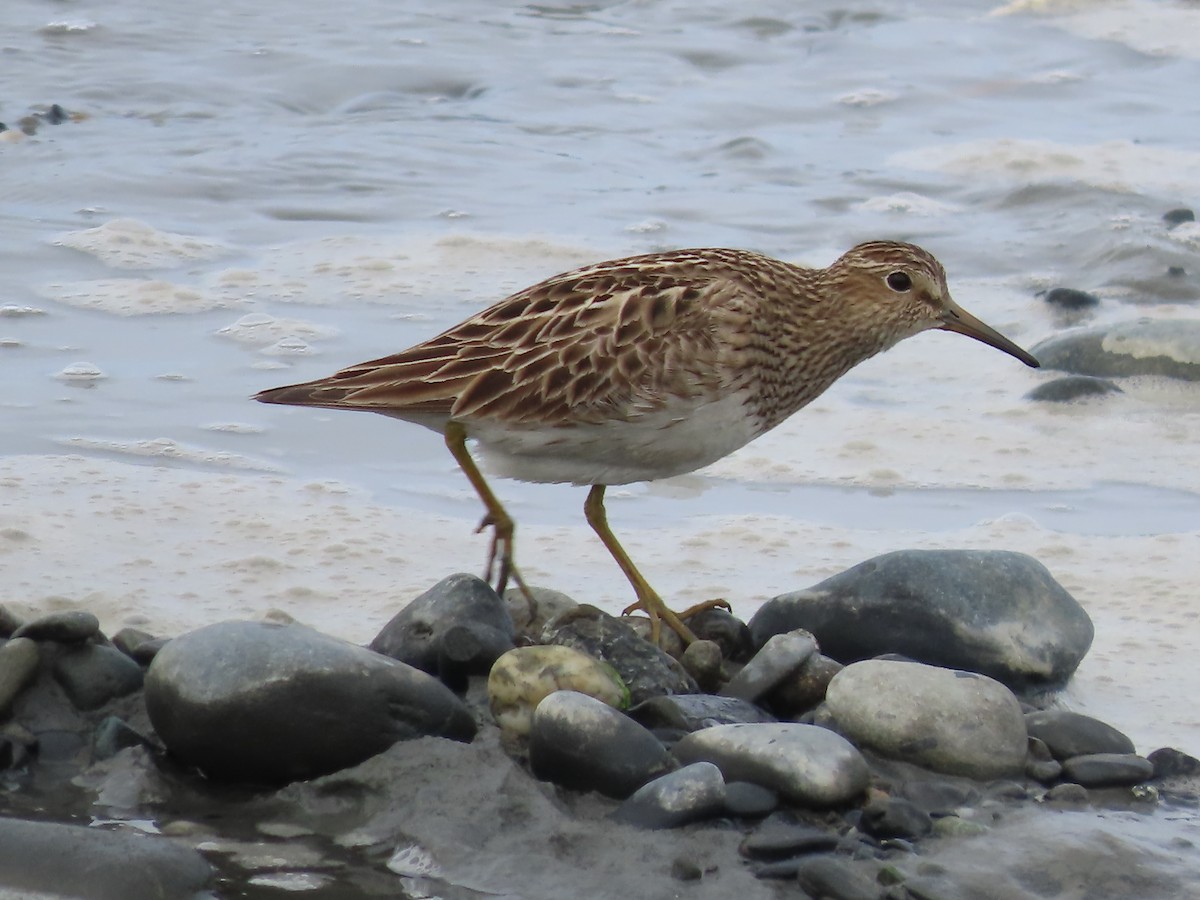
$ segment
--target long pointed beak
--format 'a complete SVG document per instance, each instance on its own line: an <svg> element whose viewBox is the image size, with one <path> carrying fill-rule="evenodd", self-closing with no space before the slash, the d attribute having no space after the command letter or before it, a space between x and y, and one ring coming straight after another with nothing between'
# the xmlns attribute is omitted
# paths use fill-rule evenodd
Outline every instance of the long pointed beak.
<svg viewBox="0 0 1200 900"><path fill-rule="evenodd" d="M945 312L941 316L942 325L936 326L941 329L962 334L994 347L1014 357L1031 367L1037 368L1041 365L1036 358L994 329L964 310L951 300L947 299Z"/></svg>

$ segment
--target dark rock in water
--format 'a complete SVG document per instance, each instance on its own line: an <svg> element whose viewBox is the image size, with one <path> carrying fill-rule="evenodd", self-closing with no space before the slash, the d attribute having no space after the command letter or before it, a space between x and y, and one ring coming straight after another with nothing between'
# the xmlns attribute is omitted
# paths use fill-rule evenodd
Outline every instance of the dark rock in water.
<svg viewBox="0 0 1200 900"><path fill-rule="evenodd" d="M172 639L159 653L146 676L145 700L153 726L173 756L218 778L277 783L330 772L355 764L401 740L430 734L469 742L476 728L469 711L448 688L427 674L379 654L301 626L232 621L208 626Z"/></svg>
<svg viewBox="0 0 1200 900"><path fill-rule="evenodd" d="M504 595L504 600L517 634L527 641L539 640L543 628L548 621L579 606L577 602L564 593L547 588L529 585L533 598L531 602L519 588L509 588Z"/></svg>
<svg viewBox="0 0 1200 900"><path fill-rule="evenodd" d="M554 645L567 646L604 661L615 669L629 690L631 703L636 704L652 697L667 694L687 694L699 692L698 685L677 660L642 638L625 622L589 605L582 606L550 621L543 632L543 643Z"/></svg>
<svg viewBox="0 0 1200 900"><path fill-rule="evenodd" d="M1100 301L1096 296L1081 290L1069 288L1056 287L1047 291L1044 297L1045 302L1060 309L1075 311L1091 308L1099 305Z"/></svg>
<svg viewBox="0 0 1200 900"><path fill-rule="evenodd" d="M1060 777L1062 770L1062 764L1056 760L1045 742L1036 737L1030 736L1028 743L1029 751L1026 762L1025 773L1027 777L1045 784L1049 784L1055 781Z"/></svg>
<svg viewBox="0 0 1200 900"><path fill-rule="evenodd" d="M765 698L766 705L784 718L795 718L811 710L824 700L829 683L843 667L840 663L818 652L812 656L797 670L781 681Z"/></svg>
<svg viewBox="0 0 1200 900"><path fill-rule="evenodd" d="M31 762L38 753L38 738L20 725L11 722L0 728L0 771L11 769L19 769Z"/></svg>
<svg viewBox="0 0 1200 900"><path fill-rule="evenodd" d="M962 807L972 805L978 802L981 796L978 788L971 783L948 779L926 778L915 778L904 781L897 793L931 816L947 816Z"/></svg>
<svg viewBox="0 0 1200 900"><path fill-rule="evenodd" d="M1088 787L1098 787L1128 785L1136 784L1150 780L1154 774L1154 766L1149 760L1132 753L1099 753L1072 757L1063 762L1063 779Z"/></svg>
<svg viewBox="0 0 1200 900"><path fill-rule="evenodd" d="M1133 742L1125 735L1108 724L1089 716L1064 710L1041 710L1026 714L1025 723L1029 735L1040 740L1047 746L1054 758L1061 761L1076 756L1101 753L1130 754L1135 750Z"/></svg>
<svg viewBox="0 0 1200 900"><path fill-rule="evenodd" d="M121 629L112 636L111 641L112 645L131 658L135 658L135 650L141 644L154 638L150 633L131 627L126 627Z"/></svg>
<svg viewBox="0 0 1200 900"><path fill-rule="evenodd" d="M1110 380L1086 375L1069 375L1042 384L1032 390L1025 395L1027 399L1045 402L1070 402L1089 397L1101 396L1116 393L1123 393L1122 389Z"/></svg>
<svg viewBox="0 0 1200 900"><path fill-rule="evenodd" d="M863 756L843 737L818 726L789 723L719 725L689 734L673 747L672 754L682 763L710 761L719 767L727 781L743 780L770 788L796 804L807 807L835 806L857 797L866 788L869 772Z"/></svg>
<svg viewBox="0 0 1200 900"><path fill-rule="evenodd" d="M24 623L18 616L4 604L0 602L0 638L9 638Z"/></svg>
<svg viewBox="0 0 1200 900"><path fill-rule="evenodd" d="M84 644L64 646L53 662L53 676L77 708L86 711L97 709L113 699L130 694L142 686L144 675L140 666L115 648L107 645Z"/></svg>
<svg viewBox="0 0 1200 900"><path fill-rule="evenodd" d="M1200 320L1177 320L1167 321L1141 320L1071 332L1048 339L1031 349L1044 368L1100 377L1143 375L1157 375L1191 381L1200 380Z"/></svg>
<svg viewBox="0 0 1200 900"><path fill-rule="evenodd" d="M716 642L704 639L697 639L686 647L679 659L684 668L703 691L715 691L722 681L723 665L723 657L720 647Z"/></svg>
<svg viewBox="0 0 1200 900"><path fill-rule="evenodd" d="M1087 789L1080 784L1071 782L1057 785L1048 790L1044 796L1044 802L1062 804L1085 804L1089 802L1089 795Z"/></svg>
<svg viewBox="0 0 1200 900"><path fill-rule="evenodd" d="M491 626L468 623L451 626L443 634L439 643L436 674L442 681L455 690L465 689L471 675L486 674L498 658L513 647L512 639Z"/></svg>
<svg viewBox="0 0 1200 900"><path fill-rule="evenodd" d="M122 749L139 745L150 746L150 741L121 719L115 716L107 716L97 727L93 737L93 757L97 760L109 759Z"/></svg>
<svg viewBox="0 0 1200 900"><path fill-rule="evenodd" d="M167 637L156 637L139 643L133 650L132 657L136 662L143 666L149 666L158 653L171 639Z"/></svg>
<svg viewBox="0 0 1200 900"><path fill-rule="evenodd" d="M1185 777L1200 774L1200 760L1174 748L1160 748L1148 754L1147 758L1152 764L1154 768L1154 776L1155 780L1181 776Z"/></svg>
<svg viewBox="0 0 1200 900"><path fill-rule="evenodd" d="M760 646L773 635L804 627L815 635L825 653L844 663L896 651L921 662L982 673L1013 687L1063 684L1090 648L1094 628L1086 612L1038 561L1028 555L1006 551L908 550L886 554L864 562L809 589L776 597L763 605L750 621L751 632Z"/></svg>
<svg viewBox="0 0 1200 900"><path fill-rule="evenodd" d="M67 611L43 616L22 625L13 632L13 637L26 637L38 641L51 641L63 643L81 643L90 639L99 633L99 621L94 614L84 611Z"/></svg>
<svg viewBox="0 0 1200 900"><path fill-rule="evenodd" d="M771 636L755 655L721 691L721 695L755 702L771 691L787 677L800 669L817 651L817 643L808 631L799 630Z"/></svg>
<svg viewBox="0 0 1200 900"><path fill-rule="evenodd" d="M713 608L700 611L687 619L686 623L698 640L709 640L717 643L725 660L745 663L754 654L755 648L749 629L745 622L723 609Z"/></svg>
<svg viewBox="0 0 1200 900"><path fill-rule="evenodd" d="M0 720L6 719L14 701L21 692L35 678L40 662L40 652L36 642L27 638L12 638L0 645Z"/></svg>
<svg viewBox="0 0 1200 900"><path fill-rule="evenodd" d="M497 724L510 736L523 736L529 733L534 713L541 701L554 692L564 690L585 693L619 710L629 706L629 691L611 666L574 648L552 645L538 645L513 649L496 661L489 674L487 688L490 709Z"/></svg>
<svg viewBox="0 0 1200 900"><path fill-rule="evenodd" d="M473 575L459 573L445 578L398 612L370 643L370 649L433 675L439 675L439 664L451 665L450 680L457 680L464 674L485 674L498 657L514 646L514 626L505 603L487 583ZM467 659L459 660L468 639L475 653L466 653ZM442 646L449 632L451 645L444 650ZM461 628L466 628L469 639L465 637Z"/></svg>
<svg viewBox="0 0 1200 900"><path fill-rule="evenodd" d="M739 844L739 853L749 859L762 860L776 860L805 854L826 852L835 848L841 840L836 832L788 821L775 816L765 821Z"/></svg>
<svg viewBox="0 0 1200 900"><path fill-rule="evenodd" d="M1169 226L1173 226L1189 222L1195 221L1195 215L1194 211L1188 208L1175 208L1164 213L1163 219Z"/></svg>
<svg viewBox="0 0 1200 900"><path fill-rule="evenodd" d="M576 790L594 790L617 799L626 798L640 787L669 769L670 761L665 747L651 733L628 717L593 697L574 691L559 691L546 697L535 710L530 734L529 755L531 769L536 777Z"/></svg>
<svg viewBox="0 0 1200 900"><path fill-rule="evenodd" d="M132 900L136 898L190 898L211 884L212 869L199 853L165 838L63 824L0 818L0 894L46 897L85 897L91 900Z"/></svg>
<svg viewBox="0 0 1200 900"><path fill-rule="evenodd" d="M713 817L725 810L725 784L719 769L714 765L702 762L687 766L653 780L640 788L613 813L614 820L646 829L667 829Z"/></svg>
<svg viewBox="0 0 1200 900"><path fill-rule="evenodd" d="M744 818L764 816L778 809L779 799L775 792L762 786L742 781L726 782L725 797L726 810L729 815Z"/></svg>
<svg viewBox="0 0 1200 900"><path fill-rule="evenodd" d="M644 726L651 729L663 728L689 732L723 724L776 722L777 719L750 702L736 698L705 694L680 694L653 697L630 709L628 714Z"/></svg>
<svg viewBox="0 0 1200 900"><path fill-rule="evenodd" d="M862 831L878 839L900 838L916 839L926 836L932 831L933 823L931 816L911 802L901 798L890 797L873 799L863 808L859 826Z"/></svg>
<svg viewBox="0 0 1200 900"><path fill-rule="evenodd" d="M814 898L825 898L829 900L880 900L882 892L873 881L863 873L851 867L850 863L832 855L823 855L802 861L796 874L801 888Z"/></svg>

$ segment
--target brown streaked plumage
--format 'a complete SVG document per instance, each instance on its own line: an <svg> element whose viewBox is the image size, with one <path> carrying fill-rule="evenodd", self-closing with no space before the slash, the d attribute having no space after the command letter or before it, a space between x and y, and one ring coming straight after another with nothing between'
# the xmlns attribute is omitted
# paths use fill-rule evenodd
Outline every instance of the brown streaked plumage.
<svg viewBox="0 0 1200 900"><path fill-rule="evenodd" d="M922 248L896 241L860 243L824 270L804 268L748 251L717 249L678 250L604 262L558 275L517 293L435 337L399 353L349 367L323 379L261 392L255 399L269 403L373 411L438 429L487 509L482 527L494 528L486 578L499 558L498 590L510 575L529 593L513 562L513 523L469 455L465 441L473 438L499 474L530 481L589 484L586 517L629 579L638 600L629 608L646 610L656 636L660 617L689 641L690 631L653 591L609 530L603 503L605 486L672 476L708 465L767 431L817 397L849 369L903 339L929 329L956 331L991 345L1034 367L1035 358L954 304L941 264Z"/></svg>

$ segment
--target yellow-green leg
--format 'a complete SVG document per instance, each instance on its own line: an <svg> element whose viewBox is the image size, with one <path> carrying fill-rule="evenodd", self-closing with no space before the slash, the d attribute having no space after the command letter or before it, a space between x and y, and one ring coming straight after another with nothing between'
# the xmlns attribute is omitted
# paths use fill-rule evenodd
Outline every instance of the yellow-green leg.
<svg viewBox="0 0 1200 900"><path fill-rule="evenodd" d="M660 621L665 621L682 639L686 646L697 639L676 613L669 609L640 573L609 527L603 500L606 486L599 484L591 487L584 507L587 520L622 570L633 588L637 601L624 610L623 614L627 615L637 610L645 611L651 622L651 641L657 644L661 628Z"/></svg>
<svg viewBox="0 0 1200 900"><path fill-rule="evenodd" d="M502 595L511 576L529 603L535 602L529 589L520 574L513 560L515 523L494 494L466 447L467 431L460 423L452 421L446 425L444 436L447 447L475 490L485 507L486 513L476 532L492 527L492 536L484 578L490 585L498 557L499 563L495 590Z"/></svg>

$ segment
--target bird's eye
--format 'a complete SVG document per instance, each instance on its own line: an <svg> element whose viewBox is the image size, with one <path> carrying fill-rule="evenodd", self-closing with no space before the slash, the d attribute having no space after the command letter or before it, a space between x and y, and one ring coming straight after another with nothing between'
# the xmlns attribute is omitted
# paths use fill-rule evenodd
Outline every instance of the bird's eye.
<svg viewBox="0 0 1200 900"><path fill-rule="evenodd" d="M896 292L901 293L908 291L912 286L912 281L909 275L902 271L896 271L889 274L885 280L889 288Z"/></svg>

